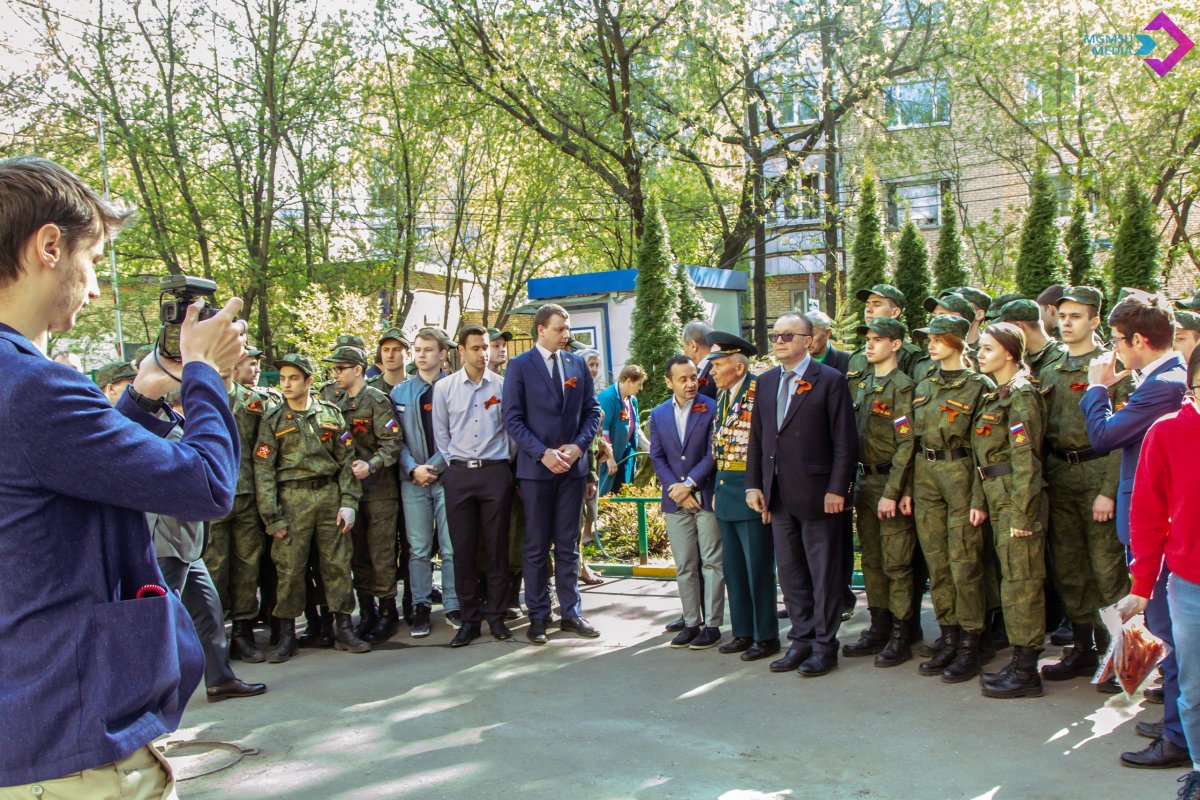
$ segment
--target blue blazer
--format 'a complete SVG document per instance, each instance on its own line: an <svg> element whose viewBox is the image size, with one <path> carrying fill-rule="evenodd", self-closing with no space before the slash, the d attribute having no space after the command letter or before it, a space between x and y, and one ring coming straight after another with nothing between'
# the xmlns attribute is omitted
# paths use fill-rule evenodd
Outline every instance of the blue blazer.
<svg viewBox="0 0 1200 800"><path fill-rule="evenodd" d="M681 445L677 432L673 407L674 398L669 399L651 411L649 425L650 453L652 464L662 489L661 507L664 514L679 511L676 503L668 497L667 488L690 477L701 493L703 511L712 511L715 469L711 446L712 424L716 416L716 402L700 394L687 418L684 441ZM696 411L698 406L704 406L704 411Z"/></svg>
<svg viewBox="0 0 1200 800"><path fill-rule="evenodd" d="M758 380L749 438L745 488L762 490L769 506L774 507L775 499L791 514L801 520L818 520L827 516L824 510L824 494L830 493L849 498L858 458L858 437L852 400L846 378L832 367L811 360L803 375L812 388L793 399L781 426L776 425L781 370L777 367L761 375Z"/></svg>
<svg viewBox="0 0 1200 800"><path fill-rule="evenodd" d="M613 384L600 391L596 399L604 415L601 432L608 434L615 460L620 464L619 469L625 482L631 482L634 476L635 462L632 458L620 465L623 458L636 451L636 439L631 441L629 437L629 423L620 419L622 407L618 386ZM615 475L610 474L606 463L601 463L598 470L600 495L608 494L615 482ZM636 396L631 399L635 425L640 416L640 407Z"/></svg>
<svg viewBox="0 0 1200 800"><path fill-rule="evenodd" d="M1120 477L1116 511L1117 535L1122 544L1129 546L1130 502L1143 439L1150 426L1161 417L1180 410L1186 389L1186 369L1180 356L1175 355L1143 379L1120 410L1114 411L1106 390L1097 386L1089 387L1080 402L1090 443L1095 450L1107 453L1121 449Z"/></svg>
<svg viewBox="0 0 1200 800"><path fill-rule="evenodd" d="M588 471L586 454L599 429L600 408L595 397L593 379L585 362L574 354L561 351L564 387L561 406L549 372L539 351L536 347L511 360L506 368L503 392L503 414L506 431L517 447L515 478L521 479L550 480L556 477L540 461L546 449L575 444L585 455L576 461L568 476L587 478Z"/></svg>
<svg viewBox="0 0 1200 800"><path fill-rule="evenodd" d="M711 375L711 361L706 358L698 373L698 395L703 395L715 400L717 396L717 389L714 381Z"/></svg>

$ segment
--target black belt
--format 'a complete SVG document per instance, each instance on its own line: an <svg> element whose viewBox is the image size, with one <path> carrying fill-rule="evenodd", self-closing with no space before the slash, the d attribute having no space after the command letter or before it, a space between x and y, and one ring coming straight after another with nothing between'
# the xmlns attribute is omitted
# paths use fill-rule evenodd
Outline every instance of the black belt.
<svg viewBox="0 0 1200 800"><path fill-rule="evenodd" d="M333 481L329 476L317 478L282 481L280 486L285 486L289 488L294 488L312 490L320 490Z"/></svg>
<svg viewBox="0 0 1200 800"><path fill-rule="evenodd" d="M1012 474L1013 470L1010 462L1004 462L977 468L980 477L984 479L1002 476Z"/></svg>
<svg viewBox="0 0 1200 800"><path fill-rule="evenodd" d="M471 469L510 463L507 459L495 460L497 459L487 460L474 459L464 460L456 460L448 462L453 466L462 466Z"/></svg>
<svg viewBox="0 0 1200 800"><path fill-rule="evenodd" d="M934 450L922 447L925 459L929 461L950 460L956 460L966 458L971 456L971 451L966 447L958 447L942 450Z"/></svg>
<svg viewBox="0 0 1200 800"><path fill-rule="evenodd" d="M1071 451L1062 451L1051 448L1051 453L1058 458L1071 464L1080 464L1100 458L1106 454L1100 453L1089 447L1083 449Z"/></svg>
<svg viewBox="0 0 1200 800"><path fill-rule="evenodd" d="M865 464L860 462L858 465L859 470L865 475L884 475L890 472L892 466L891 462L879 464Z"/></svg>

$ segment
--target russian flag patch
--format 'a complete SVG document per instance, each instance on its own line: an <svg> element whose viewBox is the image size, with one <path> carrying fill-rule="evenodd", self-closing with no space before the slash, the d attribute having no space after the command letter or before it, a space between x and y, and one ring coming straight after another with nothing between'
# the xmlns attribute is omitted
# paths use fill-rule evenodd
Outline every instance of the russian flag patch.
<svg viewBox="0 0 1200 800"><path fill-rule="evenodd" d="M352 436L349 431L345 431L338 439L343 443L349 445L352 441Z"/></svg>
<svg viewBox="0 0 1200 800"><path fill-rule="evenodd" d="M900 436L907 436L911 431L911 426L906 415L896 418L893 423L896 431Z"/></svg>
<svg viewBox="0 0 1200 800"><path fill-rule="evenodd" d="M386 423L385 428L390 432L395 432L398 427L397 421L393 418Z"/></svg>
<svg viewBox="0 0 1200 800"><path fill-rule="evenodd" d="M1029 443L1029 438L1024 423L1018 423L1010 428L1010 432L1013 438L1013 442L1015 446L1021 446Z"/></svg>

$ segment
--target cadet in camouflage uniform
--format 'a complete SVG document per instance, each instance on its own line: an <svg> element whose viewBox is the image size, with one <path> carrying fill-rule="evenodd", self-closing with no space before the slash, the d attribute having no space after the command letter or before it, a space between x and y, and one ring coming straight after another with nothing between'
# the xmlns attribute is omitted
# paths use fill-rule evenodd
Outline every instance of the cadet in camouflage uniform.
<svg viewBox="0 0 1200 800"><path fill-rule="evenodd" d="M371 648L354 634L349 617L354 608L350 577L351 547L349 536L362 490L352 471L354 441L339 409L310 396L313 368L306 357L291 353L275 363L286 402L264 413L254 454L255 479L259 509L269 535L273 536L272 554L278 573L278 600L273 614L280 620L279 644L266 658L271 664L287 661L299 649L295 634L295 620L305 609L305 574L311 548L316 547L328 605L333 614L333 629L336 649L366 652Z"/></svg>
<svg viewBox="0 0 1200 800"><path fill-rule="evenodd" d="M1021 329L1026 341L1026 360L1030 373L1029 380L1035 387L1040 389L1041 381L1049 369L1061 362L1068 350L1063 343L1051 337L1047 332L1042 321L1041 311L1035 301L1020 299L1006 304L997 317L995 321L1014 323Z"/></svg>
<svg viewBox="0 0 1200 800"><path fill-rule="evenodd" d="M1174 313L1175 326L1174 343L1174 350L1180 353L1181 357L1186 364L1200 340L1200 314L1184 310L1179 310Z"/></svg>
<svg viewBox="0 0 1200 800"><path fill-rule="evenodd" d="M969 302L973 310L973 315L970 319L971 327L966 340L969 352L975 352L980 335L993 299L986 293L969 285L949 288L939 292L939 296L951 293L959 295Z"/></svg>
<svg viewBox="0 0 1200 800"><path fill-rule="evenodd" d="M1011 662L998 672L983 674L982 694L1001 699L1043 695L1036 661L1045 637L1045 525L1047 512L1042 462L1044 411L1041 397L1025 374L1023 332L1015 324L994 322L980 338L979 369L993 378L999 387L985 394L975 413L972 447L986 506L972 504L972 512L986 511L990 519L1001 572L1000 595L1004 618L1013 651Z"/></svg>
<svg viewBox="0 0 1200 800"><path fill-rule="evenodd" d="M911 480L914 436L911 418L914 383L897 366L897 355L907 330L902 322L889 318L877 318L856 330L865 341L870 370L864 378L850 385L854 393L860 457L854 497L862 555L862 569L872 623L856 643L843 646L844 656L878 654L874 662L881 667L898 666L911 658L910 637L916 532L912 520Z"/></svg>
<svg viewBox="0 0 1200 800"><path fill-rule="evenodd" d="M1088 371L1091 361L1106 351L1094 345L1093 334L1100 324L1101 291L1091 287L1068 287L1059 299L1057 320L1069 354L1043 374L1041 392L1046 402L1045 461L1050 507L1049 560L1053 578L1072 628L1073 648L1057 663L1042 668L1042 678L1057 681L1093 675L1099 663L1098 643L1105 646L1107 637L1097 629L1098 609L1124 598L1130 586L1125 549L1116 536L1115 510L1120 468L1120 453L1098 453L1090 445L1080 401L1088 386ZM1123 407L1134 387L1129 375L1108 390L1115 410Z"/></svg>
<svg viewBox="0 0 1200 800"><path fill-rule="evenodd" d="M325 402L337 405L345 395L345 390L340 387L335 379L327 379L316 388L316 395ZM335 348L346 347L355 347L365 352L365 345L361 337L353 334L344 334L336 336Z"/></svg>
<svg viewBox="0 0 1200 800"><path fill-rule="evenodd" d="M935 297L927 297L923 304L924 310L934 316L939 315L958 315L969 323L968 336L964 338L964 355L971 361L971 368L974 368L974 355L977 345L977 337L975 342L970 341L969 337L975 325L976 315L975 306L965 297L953 291L945 290ZM932 368L931 358L922 365L926 371L913 377L918 383L928 374L928 370Z"/></svg>
<svg viewBox="0 0 1200 800"><path fill-rule="evenodd" d="M352 435L354 446L352 472L362 485L362 494L352 535L353 552L352 559L354 586L360 610L360 621L355 633L370 644L382 643L395 634L399 626L399 616L396 604L396 519L399 513L399 487L393 468L398 458L400 434L390 399L377 389L367 385L364 378L367 361L366 352L353 346L340 346L325 362L332 363L336 382L344 394L337 404Z"/></svg>
<svg viewBox="0 0 1200 800"><path fill-rule="evenodd" d="M873 319L882 317L899 319L907 302L905 295L896 288L886 284L878 284L868 289L857 291L856 298L864 304L864 324L869 325ZM911 342L904 341L897 356L898 367L911 377L914 367L924 356L924 350ZM847 369L847 378L852 385L863 377L868 367L864 343L852 352Z"/></svg>
<svg viewBox="0 0 1200 800"><path fill-rule="evenodd" d="M970 511L983 505L982 488L973 467L971 444L972 418L983 395L995 388L991 380L969 369L961 354L970 321L957 315L936 315L926 329L933 366L928 376L916 387L913 400L914 431L918 437L914 473L914 512L918 536L929 569L931 596L941 631L932 659L919 665L921 675L941 675L944 682L956 683L969 679L979 672L980 638L984 628L985 598L983 568L984 550L983 531Z"/></svg>
<svg viewBox="0 0 1200 800"><path fill-rule="evenodd" d="M256 498L253 455L258 439L260 420L275 404L267 393L231 381L229 401L239 434L241 453L234 505L229 515L212 523L203 558L219 594L222 607L227 610L233 622L229 657L253 663L263 662L264 656L255 643L253 623L259 612L257 595L265 538Z"/></svg>

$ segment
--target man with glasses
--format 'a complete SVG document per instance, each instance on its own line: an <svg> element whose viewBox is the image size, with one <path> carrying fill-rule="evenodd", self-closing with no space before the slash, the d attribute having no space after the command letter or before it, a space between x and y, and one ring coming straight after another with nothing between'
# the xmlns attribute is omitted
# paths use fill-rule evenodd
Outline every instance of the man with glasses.
<svg viewBox="0 0 1200 800"><path fill-rule="evenodd" d="M806 349L813 330L806 318L790 312L779 317L769 338L781 367L763 374L758 381L758 404L751 418L746 480L747 503L772 527L779 581L792 624L789 638L792 643L786 655L772 664L772 671L797 670L804 678L824 675L836 666L842 607L842 563L844 547L849 547L841 521L857 463L858 437L848 383L838 371L814 361Z"/></svg>
<svg viewBox="0 0 1200 800"><path fill-rule="evenodd" d="M1093 359L1088 371L1088 386L1081 401L1091 446L1101 452L1121 450L1120 480L1117 493L1116 516L1118 538L1128 548L1131 498L1142 442L1149 427L1160 417L1179 410L1186 390L1185 367L1178 353L1172 351L1173 323L1170 309L1163 298L1133 289L1111 311L1108 322L1112 330L1113 353ZM1145 750L1121 754L1122 765L1143 768L1167 768L1185 766L1191 762L1179 715L1178 665L1172 653L1161 662L1165 695L1163 731ZM1164 567L1153 590L1153 596L1146 610L1146 623L1152 632L1174 647L1165 590L1170 571ZM1137 386L1122 409L1114 410L1108 390L1132 371ZM1125 369L1117 370L1118 358Z"/></svg>

